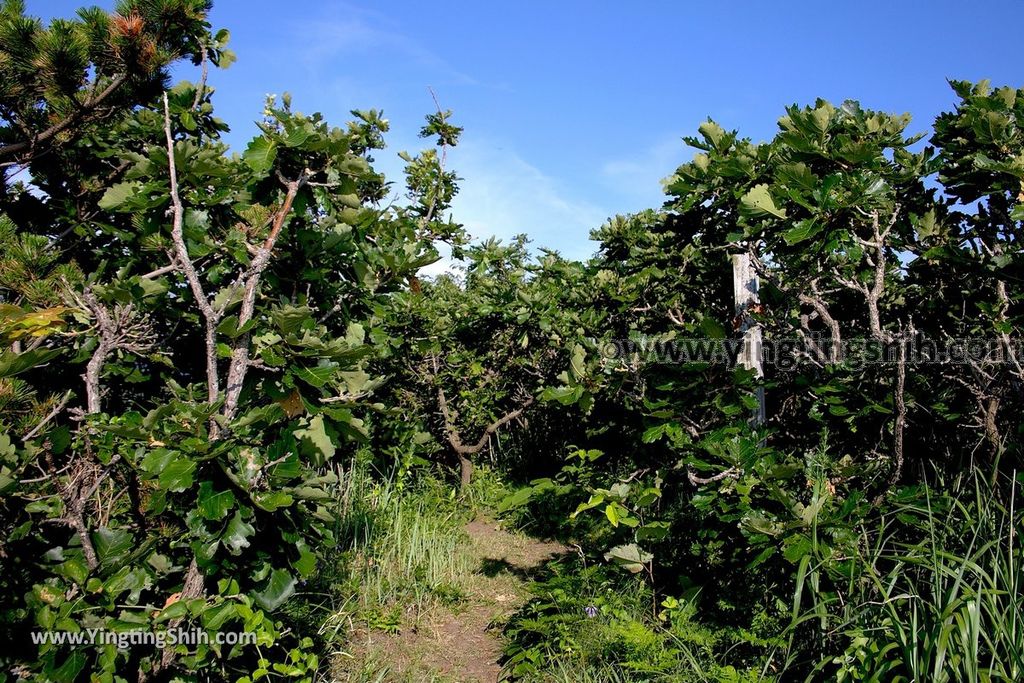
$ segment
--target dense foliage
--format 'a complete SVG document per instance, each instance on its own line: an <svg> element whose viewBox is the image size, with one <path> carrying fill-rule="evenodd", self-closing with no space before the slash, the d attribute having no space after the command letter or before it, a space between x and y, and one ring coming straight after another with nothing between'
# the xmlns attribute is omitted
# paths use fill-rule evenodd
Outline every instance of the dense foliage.
<svg viewBox="0 0 1024 683"><path fill-rule="evenodd" d="M9 1L0 10L0 524L0 636L6 643L0 680L315 679L355 609L369 628L400 629L403 601L458 601L453 541L434 556L411 539L443 537L459 514L437 477L450 479L473 505L496 497L473 476L484 462L513 488L497 509L524 528L573 540L578 552L537 576L533 599L508 623L506 670L514 678L721 680L793 679L1018 680L1024 673L1019 530L1022 386L1019 234L1024 220L1024 91L955 81L956 108L938 117L929 141L906 133L910 118L870 111L853 102L787 108L774 139L758 145L708 120L688 142L697 154L667 179L665 206L612 220L593 232L600 251L585 263L530 251L527 239L472 244L449 214L458 179L445 162L461 131L439 107L421 131L435 146L405 159L402 199L373 165L389 125L380 111L356 111L342 128L293 110L289 96L266 101L257 135L240 154L224 145L206 70L231 64L226 31L211 31L207 1L123 0L113 14L91 9L46 27ZM35 643L32 632L157 631L186 627L256 633L256 643L180 643L171 647ZM759 298L736 308L731 268L736 256L748 258L760 280ZM985 352L943 360L922 357L921 347L967 339L988 343ZM754 329L765 341L764 375L735 362L745 332ZM199 81L168 84L166 68L181 58L197 65ZM446 243L458 268L432 279L420 277Z"/></svg>
<svg viewBox="0 0 1024 683"><path fill-rule="evenodd" d="M1012 679L1020 674L1020 641L1015 625L976 607L1003 594L1019 612L1019 585L1005 582L1021 561L1013 537L1021 515L1012 508L1020 463L1019 295L1014 294L1024 172L1020 130L1024 92L956 81L957 109L938 118L930 147L904 134L910 118L867 111L854 102L788 108L774 140L756 145L708 121L689 142L698 153L667 180L664 210L616 219L597 231L603 251L589 264L606 318L593 337L612 354L590 354L585 374L597 387L569 465L552 480L540 479L508 502L516 506L554 491L579 498L574 516L600 514L594 540L611 548L605 558L647 575L653 590L677 597L700 586L692 607L725 638L713 650L752 675L875 676L959 680L965 659L975 663L974 676ZM736 359L742 330L753 324L765 338L765 375L695 355L687 340L720 339ZM902 623L942 619L963 604L975 604L975 633L990 635L954 654L943 651L950 634L899 630ZM734 311L729 260L746 254L761 280L760 300ZM1006 507L969 506L939 535L934 530L936 510L957 505L965 476ZM902 566L928 561L934 561L879 623L868 606L895 594ZM952 598L937 587L948 575L976 571L969 593ZM926 665L908 650L916 637L940 641ZM965 548L951 541L986 519L998 519ZM1000 553L996 568L974 564L978 548ZM917 599L936 606L941 598L951 600L923 619ZM763 390L767 422L751 419ZM845 631L828 627L834 617L847 627L852 612L858 625ZM969 352L940 355L970 339ZM723 676L718 657L708 676ZM813 618L803 618L807 600L814 604Z"/></svg>

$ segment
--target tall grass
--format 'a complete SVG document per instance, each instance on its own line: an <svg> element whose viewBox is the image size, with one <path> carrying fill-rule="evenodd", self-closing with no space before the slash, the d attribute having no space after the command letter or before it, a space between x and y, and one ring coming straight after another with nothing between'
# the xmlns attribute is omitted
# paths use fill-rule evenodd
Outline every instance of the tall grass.
<svg viewBox="0 0 1024 683"><path fill-rule="evenodd" d="M861 558L845 589L826 593L809 577L814 573L806 560L798 576L795 605L804 602L803 592L809 594L811 607L794 622L796 629L818 621L827 640L846 644L840 655L826 657L815 669L812 678L827 674L839 680L904 680L942 683L968 681L1024 681L1024 606L1021 547L1017 534L1022 527L1017 480L997 491L981 476L972 472L946 486L922 489L918 495L899 498L873 529L864 531Z"/></svg>
<svg viewBox="0 0 1024 683"><path fill-rule="evenodd" d="M357 467L344 474L340 485L339 544L339 587L348 597L327 622L324 629L350 631L357 626L394 632L406 625L417 625L420 615L439 604L451 604L461 599L466 579L473 570L467 553L460 551L468 540L463 528L467 513L451 497L443 485L427 477L413 485L397 486L393 480L375 480L364 470Z"/></svg>

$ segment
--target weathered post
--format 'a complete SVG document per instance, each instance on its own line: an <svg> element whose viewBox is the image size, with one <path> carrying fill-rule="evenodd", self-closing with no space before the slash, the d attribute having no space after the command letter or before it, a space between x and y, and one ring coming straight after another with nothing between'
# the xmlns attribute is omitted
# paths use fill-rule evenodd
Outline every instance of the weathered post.
<svg viewBox="0 0 1024 683"><path fill-rule="evenodd" d="M734 294L735 309L740 331L743 335L743 345L737 362L745 368L754 370L758 378L763 378L762 351L762 336L760 327L753 322L750 313L751 307L758 302L759 279L748 254L734 254L732 258L733 268ZM756 428L762 426L765 420L765 396L763 387L757 387L755 394L758 404L751 419L751 425Z"/></svg>

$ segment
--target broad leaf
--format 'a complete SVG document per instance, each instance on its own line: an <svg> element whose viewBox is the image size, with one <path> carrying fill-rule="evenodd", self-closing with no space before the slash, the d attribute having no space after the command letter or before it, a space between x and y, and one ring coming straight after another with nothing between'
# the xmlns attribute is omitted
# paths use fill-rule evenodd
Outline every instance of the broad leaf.
<svg viewBox="0 0 1024 683"><path fill-rule="evenodd" d="M653 555L642 550L635 544L630 544L613 547L609 552L605 554L605 559L621 566L632 573L637 573L645 569L645 565L653 559Z"/></svg>
<svg viewBox="0 0 1024 683"><path fill-rule="evenodd" d="M246 164L255 172L259 174L265 174L272 168L277 156L277 145L266 137L261 136L255 138L251 141L243 155Z"/></svg>
<svg viewBox="0 0 1024 683"><path fill-rule="evenodd" d="M287 571L276 569L272 573L267 587L262 591L255 593L254 596L259 604L268 611L273 611L282 605L295 593L296 579Z"/></svg>

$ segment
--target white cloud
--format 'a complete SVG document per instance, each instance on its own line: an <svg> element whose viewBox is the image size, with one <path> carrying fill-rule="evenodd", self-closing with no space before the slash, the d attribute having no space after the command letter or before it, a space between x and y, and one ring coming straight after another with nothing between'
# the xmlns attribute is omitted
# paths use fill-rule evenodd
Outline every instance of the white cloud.
<svg viewBox="0 0 1024 683"><path fill-rule="evenodd" d="M387 22L381 14L360 10L346 10L348 17L343 19L325 19L317 21L305 21L295 27L296 39L305 46L302 56L309 67L316 68L328 64L340 56L347 54L362 54L385 51L404 59L411 65L425 70L451 84L466 85L476 85L478 81L454 67L436 53L398 31L379 25Z"/></svg>
<svg viewBox="0 0 1024 683"><path fill-rule="evenodd" d="M463 178L452 211L454 219L464 224L474 240L495 236L506 241L519 233L529 234L532 248L545 247L557 250L568 258L585 258L593 254L597 245L589 241L589 232L603 224L612 213L589 198L567 191L566 186L518 154L512 147L473 133L471 126L458 146L449 152L449 166ZM336 76L336 66L347 58L388 54L402 65L402 77L412 81L497 88L505 86L483 84L444 59L437 51L405 34L393 19L379 12L347 5L333 5L323 16L296 24L294 33L309 78L319 86L318 98L329 101L385 103L397 93L387 91L391 86ZM403 121L395 121L394 130L387 137L389 150L378 153L375 166L395 182L395 193L402 194L401 164L393 155L397 150L408 149L412 154L430 143L416 138L414 130ZM451 269L452 261L448 257L424 270L424 274L434 274Z"/></svg>
<svg viewBox="0 0 1024 683"><path fill-rule="evenodd" d="M518 234L525 233L531 237L533 247L545 247L557 250L568 258L588 258L596 249L596 244L589 240L589 232L604 223L611 214L605 208L571 195L559 182L525 160L510 148L491 141L467 135L450 154L450 165L463 179L460 183L460 192L453 204L453 217L465 225L469 233L477 239L496 236L506 241Z"/></svg>
<svg viewBox="0 0 1024 683"><path fill-rule="evenodd" d="M679 136L666 136L635 155L625 158L610 160L603 164L601 168L602 180L609 189L615 191L634 205L630 210L636 210L660 206L665 199L661 188L661 181L672 174L678 166L693 155Z"/></svg>

